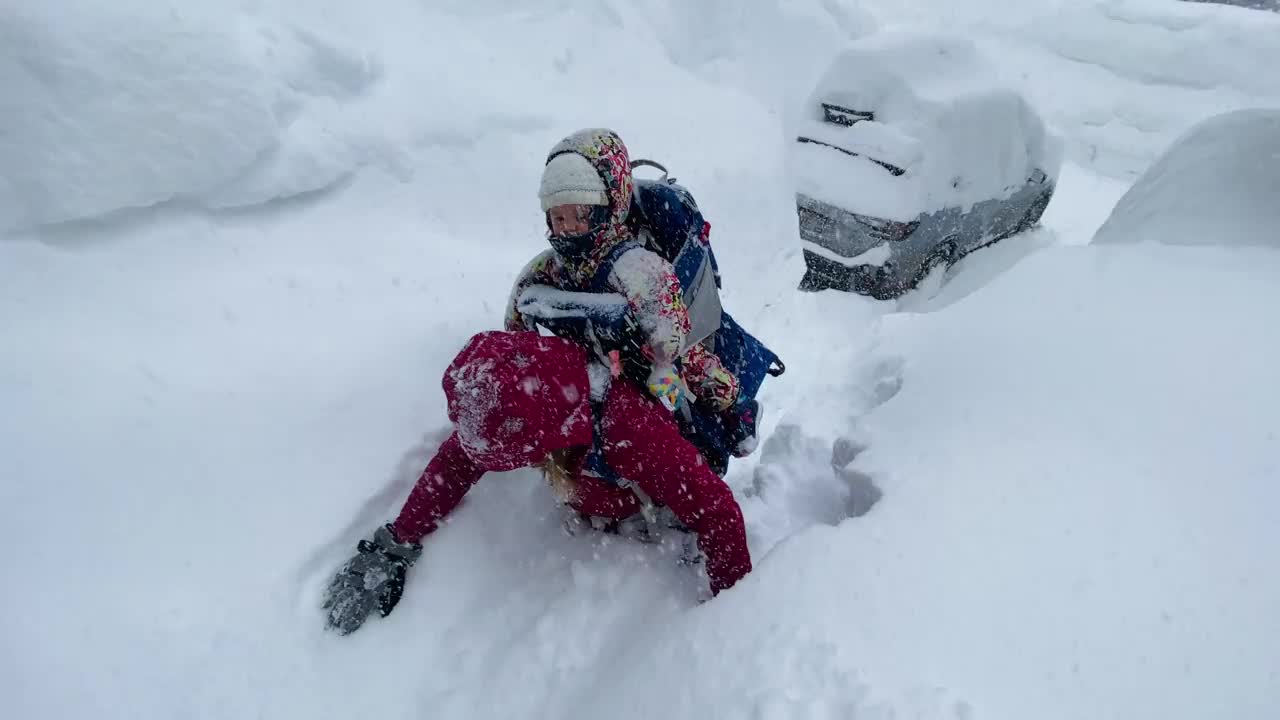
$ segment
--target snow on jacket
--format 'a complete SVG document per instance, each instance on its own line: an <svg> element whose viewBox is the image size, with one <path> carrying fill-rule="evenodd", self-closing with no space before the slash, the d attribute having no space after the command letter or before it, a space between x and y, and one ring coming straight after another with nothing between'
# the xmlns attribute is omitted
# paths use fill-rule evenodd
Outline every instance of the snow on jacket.
<svg viewBox="0 0 1280 720"><path fill-rule="evenodd" d="M725 410L737 402L738 380L724 368L717 357L700 345L684 346L690 327L689 313L684 303L680 283L671 264L655 253L638 245L616 257L605 281L607 289L625 296L634 318L645 337L645 349L655 368L671 368L679 358L684 380L698 398L718 410ZM504 324L507 330L533 329L533 321L522 316L517 308L518 297L528 287L541 284L572 291L590 291L603 263L618 245L633 238L627 221L634 186L627 149L615 132L606 130L586 130L567 137L553 148L547 160L563 152L576 152L591 161L604 180L610 204L609 222L597 235L592 249L582 260L570 260L549 249L536 256L519 274L508 302Z"/></svg>
<svg viewBox="0 0 1280 720"><path fill-rule="evenodd" d="M581 472L582 462L593 439L585 352L570 341L529 332L493 332L475 335L446 371L444 382L449 411L455 429L423 471L392 527L401 542L418 542L459 504L466 493L486 472L540 464L552 452L565 451L564 466L574 478L573 508L590 515L622 520L641 511L635 493ZM605 398L601 428L605 460L619 474L639 487L656 503L667 507L698 536L713 593L731 586L752 569L741 511L729 487L712 471L694 447L682 437L672 417L659 404L628 383L614 383Z"/></svg>

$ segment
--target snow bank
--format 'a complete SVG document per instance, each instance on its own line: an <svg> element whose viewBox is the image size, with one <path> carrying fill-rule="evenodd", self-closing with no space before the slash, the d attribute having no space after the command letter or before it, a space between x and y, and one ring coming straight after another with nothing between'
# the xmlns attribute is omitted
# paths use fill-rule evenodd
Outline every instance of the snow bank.
<svg viewBox="0 0 1280 720"><path fill-rule="evenodd" d="M1265 104L1280 104L1280 76L1265 71L1280 54L1280 16L1211 5L1124 0L1103 0L1090 3L1064 3L1048 13L1011 30L1028 46L1037 48L1010 55L1006 74L1021 77L1028 96L1069 138L1074 157L1104 171L1135 178L1178 136L1197 121L1229 110ZM1042 61L1046 50L1054 69L1042 75L1043 81L1027 82L1027 68Z"/></svg>
<svg viewBox="0 0 1280 720"><path fill-rule="evenodd" d="M639 9L638 16L653 32L673 64L691 71L713 83L741 88L760 100L768 109L793 108L838 49L876 30L876 23L856 4L811 0L746 4L732 0L706 0L691 3L680 0L645 0L630 5Z"/></svg>
<svg viewBox="0 0 1280 720"><path fill-rule="evenodd" d="M730 2L718 13L671 0L615 8L609 2L386 4L375 14L332 0L279 0L231 9L216 5L126 2L104 6L69 0L51 7L22 7L4 17L0 35L13 38L0 53L0 77L9 89L0 123L0 231L26 230L50 223L89 219L175 200L180 207L246 209L339 186L366 165L382 168L401 181L418 183L434 201L429 212L451 214L451 224L502 235L524 226L492 212L479 219L465 207L480 192L502 206L523 207L539 154L568 128L589 125L615 126L641 154L662 158L698 156L698 150L735 147L736 135L691 133L688 119L694 112L718 128L763 117L758 100L795 91L794 74L810 74L851 36L866 31L868 22L819 0L761 6L746 14ZM676 163L683 179L696 182L713 174L702 166ZM672 106L672 98L696 97L695 103ZM709 21L721 31L704 34Z"/></svg>
<svg viewBox="0 0 1280 720"><path fill-rule="evenodd" d="M1207 245L1260 245L1280 248L1280 127L1280 108L1236 111L1206 120L1183 135L1123 196L1093 241L1100 244L1148 242Z"/></svg>
<svg viewBox="0 0 1280 720"><path fill-rule="evenodd" d="M216 186L239 174L276 141L277 126L272 115L270 90L257 68L235 50L234 25L209 19L143 12L126 4L87 14L84 7L26 5L12 8L0 22L0 31L6 39L0 71L6 89L0 132L0 166L4 172L0 209L6 227L77 219L126 207L148 205L184 192L196 192Z"/></svg>
<svg viewBox="0 0 1280 720"><path fill-rule="evenodd" d="M1110 1L1062 5L1057 11L1023 27L1028 38L1069 62L1054 82L1043 83L1030 97L1053 112L1058 110L1079 133L1079 141L1089 143L1089 153L1112 152L1118 157L1102 167L1124 169L1135 176L1182 132L1201 119L1233 109L1265 103L1280 104L1280 76L1266 70L1280 54L1280 16L1209 5Z"/></svg>
<svg viewBox="0 0 1280 720"><path fill-rule="evenodd" d="M369 151L348 129L341 102L359 95L378 78L378 67L369 57L289 24L272 24L235 11L137 2L102 4L70 0L52 5L15 7L1 19L0 79L6 88L0 129L0 230L83 219L178 198L211 207L254 205L330 187L370 158Z"/></svg>
<svg viewBox="0 0 1280 720"><path fill-rule="evenodd" d="M884 33L858 42L840 55L820 78L804 107L807 118L799 125L799 134L862 155L856 158L807 142L792 148L799 192L860 214L903 220L914 219L919 213L949 207L966 207L983 200L1005 197L1023 186L1036 168L1055 178L1060 164L1060 150L1033 109L1017 92L1001 86L993 67L971 41L958 36ZM876 115L844 128L823 121L823 102ZM906 172L896 178L868 159L895 164Z"/></svg>
<svg viewBox="0 0 1280 720"><path fill-rule="evenodd" d="M765 559L733 604L773 596L849 657L850 666L872 668L877 689L910 682L950 689L978 718L1200 717L1267 718L1279 707L1280 591L1271 551L1280 538L1272 510L1280 500L1280 392L1271 378L1280 356L1280 342L1272 332L1280 256L1268 250L1133 246L1047 249L1036 253L986 287L939 312L888 316L873 342L856 343L854 365L883 370L842 381L814 378L811 392L856 400L878 385L889 399L853 422L835 405L797 406L784 420L820 437L843 478L867 477L884 495L869 514L835 528L794 537ZM864 451L838 453L842 437Z"/></svg>

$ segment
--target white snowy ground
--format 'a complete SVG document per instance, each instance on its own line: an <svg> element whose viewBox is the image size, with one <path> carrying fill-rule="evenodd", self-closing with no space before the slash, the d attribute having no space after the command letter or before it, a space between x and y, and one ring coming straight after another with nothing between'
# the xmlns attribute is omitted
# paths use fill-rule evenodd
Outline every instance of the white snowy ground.
<svg viewBox="0 0 1280 720"><path fill-rule="evenodd" d="M6 718L690 717L931 718L1273 718L1280 710L1280 586L1274 571L1280 447L1275 249L1087 244L1127 186L1184 128L1217 111L1280 103L1280 16L1210 5L1164 2L914 2L687 3L671 0L384 2L376 13L336 1L274 0L238 6L61 0L0 7L0 337L0 569L8 582L0 610L0 685ZM638 155L666 160L711 216L732 312L784 355L791 372L766 386L768 439L757 457L734 468L758 569L730 593L698 606L693 577L657 548L562 533L549 493L530 472L487 478L427 548L397 612L345 639L322 632L317 593L360 536L393 514L446 426L438 377L468 334L497 324L510 278L542 244L534 191L542 154L565 131L592 123L616 127ZM1064 138L1069 157L1043 227L964 260L940 288L894 305L834 293L799 295L800 258L785 163L790 105L846 39L902 24L971 35Z"/></svg>

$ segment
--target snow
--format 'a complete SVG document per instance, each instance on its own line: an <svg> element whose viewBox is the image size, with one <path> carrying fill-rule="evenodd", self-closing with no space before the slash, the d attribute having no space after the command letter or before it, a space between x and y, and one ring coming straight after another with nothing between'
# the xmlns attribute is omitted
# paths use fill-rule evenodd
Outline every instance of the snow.
<svg viewBox="0 0 1280 720"><path fill-rule="evenodd" d="M861 155L865 155L904 169L920 164L924 150L919 140L886 123L862 121L846 128L828 123L809 123L805 128L806 137Z"/></svg>
<svg viewBox="0 0 1280 720"><path fill-rule="evenodd" d="M587 293L566 291L543 285L533 285L522 291L516 302L521 314L532 318L549 319L581 318L588 317L598 318L606 322L611 319L619 320L625 315L627 303L625 297L618 293Z"/></svg>
<svg viewBox="0 0 1280 720"><path fill-rule="evenodd" d="M859 41L839 55L823 74L803 108L809 116L799 125L799 135L862 155L856 158L813 143L800 143L793 149L797 189L805 195L859 214L904 221L947 207L966 208L980 201L1006 197L1022 187L1037 168L1055 180L1060 163L1060 150L1033 109L1017 92L1001 85L993 66L972 42L958 35L896 32L878 34ZM823 121L823 103L875 114L874 120L859 121L846 129ZM888 162L906 171L897 178L869 160Z"/></svg>
<svg viewBox="0 0 1280 720"><path fill-rule="evenodd" d="M845 257L816 244L806 244L804 249L832 261L852 267L863 265L882 266L892 258L892 250L887 242L874 246L870 249L851 258Z"/></svg>
<svg viewBox="0 0 1280 720"><path fill-rule="evenodd" d="M1193 127L1147 170L1121 199L1093 242L1103 244L1151 242L1178 244L1280 246L1280 207L1275 200L1280 196L1280 107L1273 109L1241 110L1210 118Z"/></svg>
<svg viewBox="0 0 1280 720"><path fill-rule="evenodd" d="M1280 699L1275 673L1280 619L1274 612L1280 589L1261 544L1275 541L1276 459L1280 443L1279 393L1267 378L1280 355L1275 336L1265 333L1280 256L1269 250L1143 246L1087 247L1042 250L983 289L941 311L887 318L877 354L903 362L901 392L860 420L861 442L869 447L854 462L886 495L856 530L842 526L825 540L832 576L839 558L848 592L860 595L847 612L868 620L856 639L869 665L905 676L944 672L947 687L968 687L965 698L990 717L1268 717ZM912 647L900 647L900 627L911 626ZM956 647L967 663L932 654Z"/></svg>
<svg viewBox="0 0 1280 720"><path fill-rule="evenodd" d="M1185 0L1191 2L1211 2L1254 9L1280 11L1280 0Z"/></svg>
<svg viewBox="0 0 1280 720"><path fill-rule="evenodd" d="M1087 243L1129 185L1186 129L1223 111L1277 105L1275 15L1227 7L1169 2L768 2L760 4L557 0L381 4L377 9L329 0L268 0L240 4L59 1L50 5L9 3L1 14L0 213L0 532L11 589L0 607L0 684L7 718L569 717L597 711L612 717L1273 718L1280 707L1280 591L1272 567L1279 458L1273 309L1278 258L1273 247ZM392 517L448 427L439 378L467 336L499 325L512 278L545 244L535 193L544 152L565 133L584 125L615 127L637 155L665 162L711 219L726 309L785 358L789 373L764 385L763 447L729 472L744 509L756 570L734 589L699 605L697 578L667 546L561 531L563 516L536 472L487 476L425 548L398 609L346 638L323 632L318 594L358 540ZM789 170L798 98L851 39L894 26L960 35L1035 108L1069 153L1042 227L966 258L933 288L896 303L793 290L803 271Z"/></svg>
<svg viewBox="0 0 1280 720"><path fill-rule="evenodd" d="M378 141L355 132L341 102L364 92L377 79L378 69L371 59L307 31L198 8L159 12L149 3L123 2L104 7L77 0L52 5L16 7L0 21L0 34L8 38L0 68L8 92L0 128L0 164L4 169L0 207L5 229L93 218L123 209L146 207L177 198L208 207L244 207L330 188L377 155Z"/></svg>

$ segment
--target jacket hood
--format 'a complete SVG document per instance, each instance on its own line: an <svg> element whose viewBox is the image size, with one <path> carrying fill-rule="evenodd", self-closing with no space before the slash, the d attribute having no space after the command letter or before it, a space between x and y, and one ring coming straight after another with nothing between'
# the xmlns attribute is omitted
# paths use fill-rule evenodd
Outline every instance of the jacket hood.
<svg viewBox="0 0 1280 720"><path fill-rule="evenodd" d="M591 250L580 259L562 258L573 279L581 285L589 282L608 254L619 244L630 238L630 231L626 223L630 210L634 185L628 149L615 131L602 128L591 128L578 131L564 138L552 148L547 157L547 162L562 154L573 153L586 158L596 170L604 184L609 202L609 214L605 225L593 231Z"/></svg>

